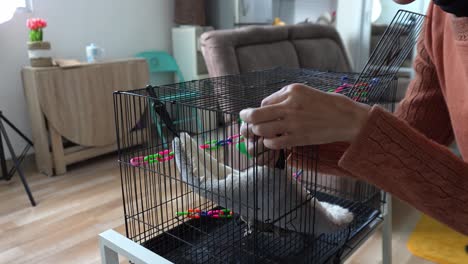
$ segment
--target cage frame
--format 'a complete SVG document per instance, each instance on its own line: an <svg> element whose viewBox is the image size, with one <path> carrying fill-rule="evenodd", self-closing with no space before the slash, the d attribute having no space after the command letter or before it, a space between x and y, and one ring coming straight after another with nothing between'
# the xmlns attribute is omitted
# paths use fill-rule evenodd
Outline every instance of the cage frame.
<svg viewBox="0 0 468 264"><path fill-rule="evenodd" d="M405 53L398 52L396 57L392 57L390 62L384 59L386 55L378 54L378 50L388 48L382 37L379 42L376 49L372 55L370 60L361 73L355 74L358 77L354 79L353 85L343 92L343 94L360 102L360 98L354 98L359 92L359 82L368 81L378 76L388 81L388 86L392 83L396 83L395 75L399 68L398 64L399 62L401 67L401 60L408 56L411 43L414 43L422 27L422 23L418 23L416 29L404 43ZM165 85L157 87L149 87L132 91L124 92L114 92L114 100L117 114L118 96L133 96L161 102L168 105L172 104L181 107L194 107L182 102L175 100L169 96L166 100L160 100L161 96L148 96L143 93L149 89L155 89L170 91L177 93L178 90L190 91L190 85L196 83L212 81L217 78L210 78L201 80L169 85ZM320 263L330 260L332 258L338 259L345 255L345 251L352 252L352 247L346 246L352 236L350 236L338 247L330 254L316 261ZM391 209L386 209L389 211L384 210L380 211L378 216L374 217L361 227L357 233L359 233L368 226L382 221L382 215L386 213L391 213ZM126 148L121 143L119 138L118 146L119 150L119 161L121 169L121 180L124 182L122 175L122 167L128 166L128 157L122 158L121 151ZM125 206L125 196L124 187L122 184L122 196L124 200L125 222L127 237L132 238L136 243L135 237L129 236L129 228L127 222L127 214ZM400 15L416 15L420 17L425 17L416 13L400 10L392 21L392 25L397 20ZM394 32L401 32L402 28L394 27L393 30L390 26L383 35L390 35ZM202 110L215 111L220 111L221 115L226 114L226 109L219 109L219 105ZM378 65L385 65L386 63L391 65L387 67L380 67L377 71L381 74L376 74L373 66ZM299 69L299 71L310 71L325 75L332 73L328 72L323 72L306 69ZM216 99L225 100L226 95L221 95L215 91L214 95L220 97ZM377 94L377 98L381 98L385 94ZM119 135L119 126L116 125L117 135ZM364 102L373 105L373 100ZM116 113L116 124L118 124L118 116ZM230 98L231 100L238 101L237 98ZM395 96L396 89L393 90L393 96ZM382 200L386 200L387 196L383 196ZM225 78L230 76L217 77L220 78ZM380 99L374 99L377 103ZM380 72L383 68L385 72ZM334 74L344 74L342 73L333 73ZM302 83L309 84L307 81ZM386 226L388 232L388 223ZM374 227L370 232L376 229ZM236 78L235 75L230 77ZM258 97L256 102L258 105ZM197 96L200 95L197 91ZM314 183L317 184L317 179ZM272 92L270 89L268 92ZM315 191L318 189L315 187ZM254 101L253 99L250 103ZM387 245L388 248L388 240Z"/></svg>

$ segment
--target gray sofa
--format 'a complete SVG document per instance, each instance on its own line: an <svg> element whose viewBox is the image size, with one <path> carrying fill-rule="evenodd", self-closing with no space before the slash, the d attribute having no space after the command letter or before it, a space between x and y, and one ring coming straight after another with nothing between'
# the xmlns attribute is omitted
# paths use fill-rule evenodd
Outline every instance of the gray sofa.
<svg viewBox="0 0 468 264"><path fill-rule="evenodd" d="M310 68L342 72L352 71L348 56L338 33L335 28L329 26L314 24L301 24L281 27L275 26L256 26L230 30L217 30L204 33L201 37L201 46L210 77L215 77L283 66L295 68ZM406 74L399 74L399 81L395 101L389 99L386 103L398 103L404 96L410 77ZM382 27L373 27L372 46L373 48L382 32ZM409 66L410 62L405 62L404 66Z"/></svg>
<svg viewBox="0 0 468 264"><path fill-rule="evenodd" d="M206 32L201 37L201 47L209 73L211 77L242 73L281 66L297 68L313 68L322 70L345 71L351 71L350 63L339 35L335 29L327 26L311 24L303 24L280 27L271 26L263 27L248 27L232 30L219 30Z"/></svg>

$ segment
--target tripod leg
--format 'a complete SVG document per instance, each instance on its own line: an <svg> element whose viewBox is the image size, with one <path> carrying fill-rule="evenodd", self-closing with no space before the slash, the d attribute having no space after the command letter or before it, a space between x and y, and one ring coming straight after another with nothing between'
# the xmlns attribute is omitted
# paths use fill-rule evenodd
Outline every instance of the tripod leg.
<svg viewBox="0 0 468 264"><path fill-rule="evenodd" d="M8 180L8 172L7 168L5 155L3 145L2 137L0 134L0 161L1 173L0 179L4 178L2 179ZM1 119L0 121L1 123Z"/></svg>
<svg viewBox="0 0 468 264"><path fill-rule="evenodd" d="M0 118L7 123L10 127L12 129L25 140L28 144L33 145L33 142L25 135L12 123L0 112Z"/></svg>
<svg viewBox="0 0 468 264"><path fill-rule="evenodd" d="M36 203L29 188L29 186L23 173L22 169L20 168L20 164L16 156L13 148L9 139L2 121L0 119L0 133L3 134L6 143L11 155L11 157L13 161L17 171L27 194L32 206L36 206Z"/></svg>

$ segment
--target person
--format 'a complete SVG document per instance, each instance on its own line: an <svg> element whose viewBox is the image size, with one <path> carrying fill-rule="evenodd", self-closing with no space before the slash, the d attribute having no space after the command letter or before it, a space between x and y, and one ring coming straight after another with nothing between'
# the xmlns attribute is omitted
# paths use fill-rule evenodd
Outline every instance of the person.
<svg viewBox="0 0 468 264"><path fill-rule="evenodd" d="M418 55L414 61L415 77L410 84L404 99L393 114L378 106L369 106L358 103L342 95L323 92L301 84L292 84L265 98L258 108L245 109L240 112L241 119L248 124L241 127L241 133L258 146L274 150L285 149L297 149L303 146L320 145L320 154L319 171L345 174L371 183L405 201L426 214L464 234L468 234L468 15L468 0L434 0L429 6L423 32L417 44ZM456 139L463 159L453 154L447 146ZM400 3L408 3L412 0L394 0Z"/></svg>

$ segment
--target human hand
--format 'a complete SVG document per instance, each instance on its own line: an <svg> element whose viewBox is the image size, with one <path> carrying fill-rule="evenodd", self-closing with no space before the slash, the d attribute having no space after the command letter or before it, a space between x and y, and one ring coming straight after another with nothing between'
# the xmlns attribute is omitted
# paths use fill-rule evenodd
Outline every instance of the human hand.
<svg viewBox="0 0 468 264"><path fill-rule="evenodd" d="M255 136L251 131L250 126L246 123L242 123L240 132L246 140L245 144L246 144L247 151L250 156L255 158L255 163L259 166L267 165L274 167L279 157L279 151L275 150L271 150L265 147L263 143L264 138Z"/></svg>
<svg viewBox="0 0 468 264"><path fill-rule="evenodd" d="M301 84L291 84L272 94L262 101L261 107L241 110L240 117L249 125L242 128L240 133L252 140L251 134L263 138L263 145L267 148L276 150L298 146L323 144L335 142L352 142L356 137L367 120L369 106L359 103L339 94L323 92ZM255 143L259 145L259 141Z"/></svg>

